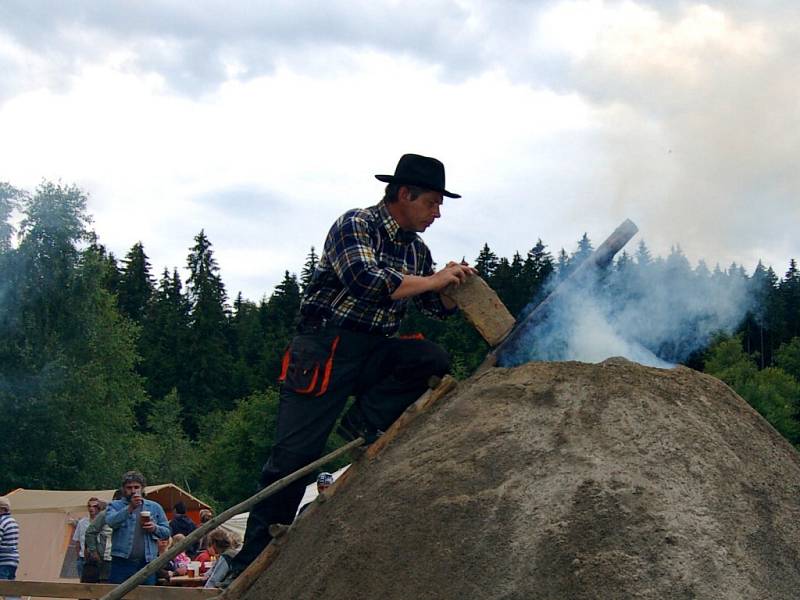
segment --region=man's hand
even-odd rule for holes
[[[441,270],[431,276],[433,286],[432,291],[441,291],[451,284],[459,285],[464,282],[467,278],[472,276],[477,273],[475,269],[467,264],[451,261]]]
[[[156,529],[156,523],[151,519],[146,521],[142,524],[142,528],[145,532],[149,533],[153,533]]]
[[[132,513],[140,506],[143,504],[144,500],[142,496],[138,494],[131,495],[130,501],[128,505],[128,512]]]

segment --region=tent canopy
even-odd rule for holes
[[[17,579],[40,581],[71,581],[78,577],[75,568],[76,556],[71,546],[71,540],[77,520],[87,515],[86,501],[93,496],[110,502],[115,490],[64,491],[60,490],[33,490],[21,488],[8,493],[12,514],[20,526],[20,563],[17,574]],[[199,524],[199,511],[210,506],[173,484],[168,483],[145,487],[146,497],[160,504],[171,519],[174,503],[181,500],[186,504],[188,516]]]

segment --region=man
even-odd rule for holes
[[[175,517],[169,522],[172,535],[181,534],[187,536],[193,532],[197,526],[186,514],[186,507],[184,501],[178,501],[174,506]],[[191,556],[196,555],[198,543],[194,543],[189,549],[187,553]]]
[[[328,472],[323,472],[318,475],[316,482],[317,494],[319,496],[333,484],[334,478],[332,474]],[[312,500],[301,506],[298,515],[302,514],[313,502]]]
[[[18,549],[19,537],[19,528],[17,522],[11,515],[11,505],[8,497],[2,496],[0,499],[0,579],[14,581],[19,562],[19,553]],[[6,600],[19,600],[19,597],[6,596]]]
[[[136,471],[129,471],[123,475],[121,489],[123,498],[111,502],[106,509],[106,523],[113,529],[111,554],[112,560],[109,583],[120,584],[158,556],[157,540],[170,538],[170,528],[163,509],[158,503],[145,499],[145,480],[142,474]],[[154,574],[144,581],[144,585],[156,585],[156,576]]]
[[[106,583],[109,579],[112,560],[111,550],[113,530],[106,522],[107,503],[99,500],[98,507],[100,511],[90,524],[85,533],[85,558],[84,573],[80,582],[92,583],[97,582]],[[87,576],[87,567],[90,563],[95,565],[97,577],[96,581],[92,581]],[[115,490],[112,500],[119,500],[122,496],[121,490]]]
[[[85,562],[85,533],[90,523],[97,515],[99,511],[98,505],[99,499],[94,496],[87,501],[87,507],[88,517],[83,517],[77,522],[72,539],[77,555],[77,559],[76,566],[79,578],[83,578],[83,570]]]
[[[394,175],[375,175],[378,180],[387,183],[383,200],[374,207],[347,211],[331,226],[318,264],[302,299],[299,329],[284,357],[280,379],[282,384],[274,447],[262,471],[260,482],[264,487],[317,459],[350,394],[357,399],[342,418],[339,433],[349,440],[363,435],[370,444],[425,390],[430,376],[449,372],[449,359],[442,347],[423,339],[402,339],[396,335],[410,299],[425,313],[442,318],[456,311],[453,303],[439,294],[447,285],[458,284],[475,272],[471,267],[454,262],[435,273],[430,252],[418,235],[439,218],[443,197],[461,197],[446,190],[444,165],[436,159],[408,153],[399,160]],[[255,506],[249,515],[243,548],[232,563],[232,577],[242,571],[270,543],[269,524],[291,523],[303,494],[304,482],[300,480]]]

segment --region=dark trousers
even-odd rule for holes
[[[118,557],[112,557],[112,561],[111,565],[110,574],[108,579],[109,583],[118,584],[122,583],[141,569],[147,564],[144,560],[131,560]],[[142,585],[156,585],[156,575],[152,574],[142,582]]]
[[[293,339],[283,365],[284,382],[281,391],[274,446],[262,471],[260,483],[263,488],[312,462],[321,456],[330,433],[345,405],[349,396],[354,395],[356,407],[371,425],[380,430],[386,430],[407,407],[424,392],[431,375],[444,376],[449,370],[450,362],[446,352],[439,345],[423,339],[405,339],[352,332],[328,326],[314,332],[299,334]],[[255,506],[249,514],[243,547],[232,563],[233,571],[241,571],[260,554],[271,539],[268,529],[270,524],[292,522],[305,488],[305,481],[299,480]]]

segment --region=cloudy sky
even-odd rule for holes
[[[320,247],[330,223],[347,208],[374,204],[383,190],[372,174],[392,172],[401,153],[412,152],[436,156],[446,163],[448,188],[464,196],[444,203],[442,219],[423,235],[438,261],[475,257],[485,241],[501,256],[527,251],[540,236],[555,254],[562,246],[571,252],[584,231],[598,245],[624,218],[631,218],[654,253],[665,254],[678,243],[693,262],[743,263],[750,270],[760,258],[783,274],[790,257],[800,258],[800,169],[793,164],[800,149],[800,6],[795,2],[548,1],[390,0],[227,2],[161,0],[83,1],[0,0],[0,180],[32,191],[43,178],[76,184],[87,192],[99,239],[119,256],[141,240],[156,272],[184,264],[193,236],[204,228],[213,243],[230,296],[240,291],[253,301],[270,292],[286,269],[298,272],[311,245]]]

